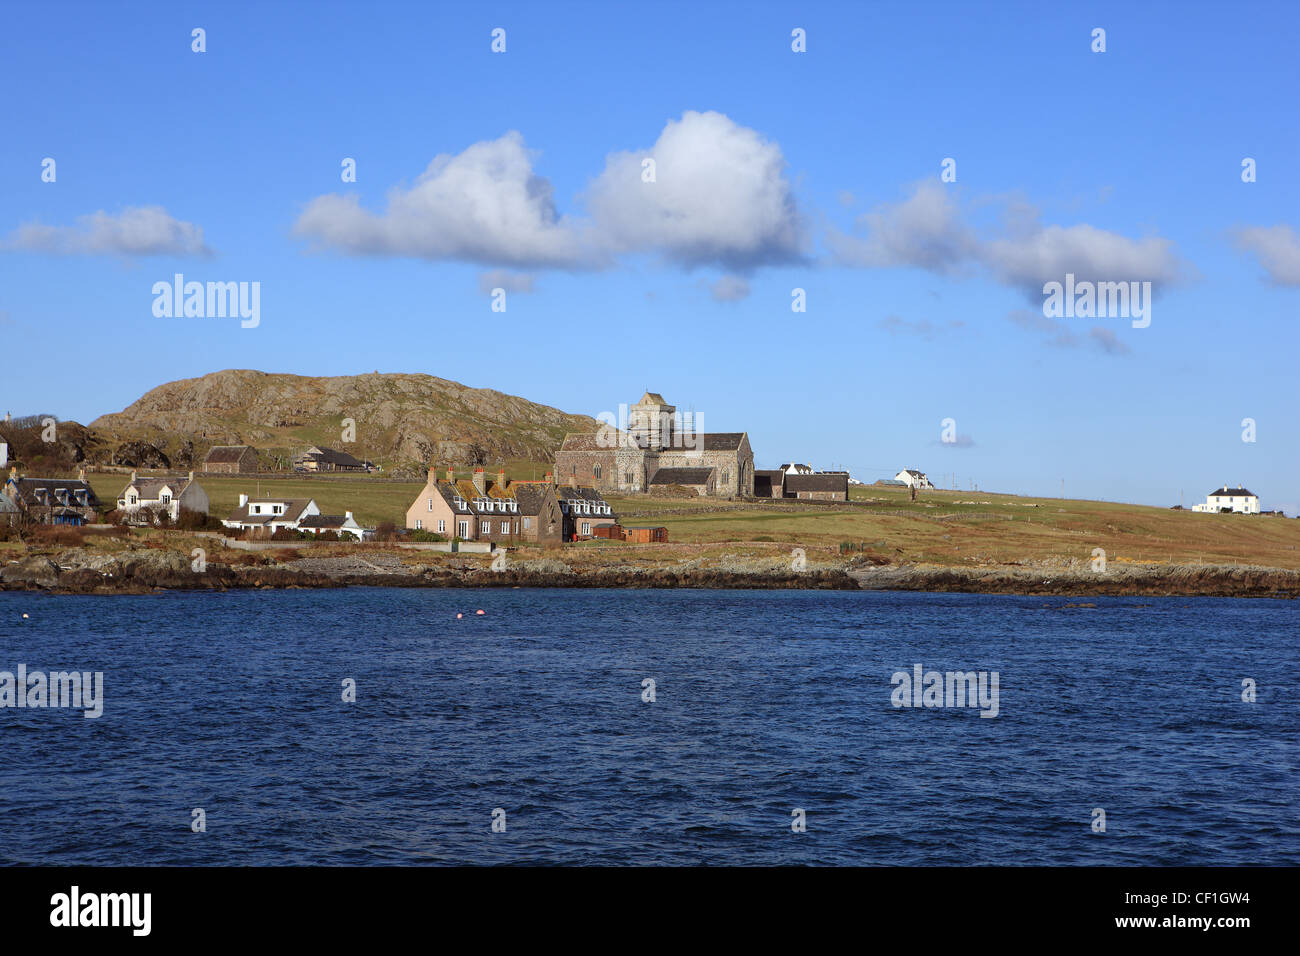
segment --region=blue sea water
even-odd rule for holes
[[[103,671],[105,702],[99,720],[61,709],[1,709],[0,861],[51,864],[1300,864],[1300,659],[1296,602],[1197,598],[1081,599],[913,593],[682,590],[440,590],[350,589],[85,597],[0,592],[0,669]],[[927,669],[999,671],[999,715],[981,719],[978,709],[895,709],[890,676],[920,663]],[[1257,681],[1257,702],[1242,702],[1242,678]],[[207,832],[191,831],[193,807],[205,810]],[[1092,832],[1093,808],[1106,811],[1106,833]],[[356,703],[341,700],[346,678],[356,680]],[[656,701],[642,701],[644,678],[655,680]],[[794,809],[805,811],[807,832],[792,830]],[[505,832],[491,829],[496,808],[505,810]]]

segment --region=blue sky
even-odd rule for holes
[[[1295,318],[1300,302],[1300,141],[1292,107],[1300,83],[1295,4],[653,4],[56,4],[5,8],[0,41],[4,138],[0,166],[0,405],[88,422],[163,382],[232,367],[315,375],[419,371],[593,415],[657,390],[715,430],[748,430],[760,467],[792,459],[848,468],[868,482],[908,466],[996,490],[1093,498],[1190,505],[1222,482],[1247,484],[1269,507],[1300,511]],[[1100,281],[1152,281],[1151,326],[1120,317],[1046,319],[1041,284],[1068,271]],[[226,318],[155,318],[152,285],[181,272],[187,280],[261,282],[259,327]],[[940,442],[943,419],[954,418],[961,442]],[[491,311],[491,287],[507,288],[505,313]],[[657,182],[640,181],[643,157],[657,160]],[[356,159],[357,182],[340,181],[343,158]],[[807,312],[791,312],[793,288],[806,290]],[[192,28],[206,30],[206,53],[192,52]],[[940,182],[944,158],[956,160],[956,182]],[[792,29],[806,30],[806,53],[792,52]],[[1256,442],[1242,442],[1242,419],[1256,420]],[[1256,182],[1242,182],[1243,158],[1256,160]],[[41,181],[43,158],[56,160],[56,181]],[[496,27],[506,30],[506,52],[491,52]],[[1106,30],[1106,52],[1091,51],[1096,27]]]

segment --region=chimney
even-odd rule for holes
[[[544,477],[544,481],[548,483],[554,484],[554,476],[551,471],[546,472]]]
[[[506,486],[506,472],[504,468],[500,468],[497,474],[497,483],[500,488],[504,490]]]
[[[446,481],[449,483],[454,483],[454,472],[452,467],[448,467],[446,470]]]
[[[188,474],[188,480],[192,482],[194,479],[194,471],[190,470]]]
[[[436,483],[436,467],[430,466],[427,471],[427,483],[432,484]]]
[[[578,484],[576,476],[571,475],[568,479],[568,483],[569,487],[573,488],[577,488]]]
[[[484,468],[480,466],[475,468],[472,478],[473,484],[479,495],[481,496],[486,494],[486,477]]]
[[[131,473],[130,483],[134,484],[137,480],[137,473],[134,469]]]
[[[248,496],[245,494],[239,494],[239,507],[243,508],[247,505],[248,501]]]
[[[84,466],[79,468],[78,475],[78,480],[83,483],[86,481],[86,470]]]
[[[348,510],[349,511],[345,511],[345,518],[350,520],[351,518],[352,520],[353,515],[352,511]]]

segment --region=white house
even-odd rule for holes
[[[210,505],[208,496],[202,487],[196,482],[192,470],[186,477],[160,477],[140,479],[133,470],[129,483],[117,498],[117,509],[129,515],[137,515],[144,511],[167,515],[172,522],[176,521],[182,508],[208,515]]]
[[[367,534],[366,530],[356,522],[351,511],[347,511],[343,516],[318,514],[306,516],[298,523],[298,530],[315,535],[327,532],[335,532],[340,539],[350,537],[358,541],[366,540]]]
[[[913,487],[921,489],[934,489],[926,474],[914,469],[904,469],[895,475],[895,480],[903,482],[909,487]]]
[[[1259,497],[1244,487],[1229,487],[1225,485],[1209,494],[1205,503],[1193,505],[1192,511],[1200,513],[1213,513],[1226,512],[1249,514],[1259,514]]]
[[[269,535],[281,529],[298,530],[303,520],[322,513],[313,499],[268,499],[250,500],[248,495],[240,494],[239,507],[221,522],[225,527],[238,530],[253,529],[260,530]]]
[[[785,463],[780,466],[780,470],[787,475],[809,475],[814,474],[814,470],[811,466],[801,463]]]

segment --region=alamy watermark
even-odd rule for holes
[[[935,708],[940,707],[980,707],[980,718],[997,718],[999,711],[999,672],[977,671],[925,671],[920,663],[914,665],[912,672],[896,671],[891,678],[891,703],[894,708],[915,707]]]
[[[158,318],[186,317],[209,318],[240,317],[242,328],[256,328],[260,323],[260,281],[222,282],[210,282],[185,281],[183,274],[176,273],[172,282],[160,281],[153,284],[151,292],[154,296],[153,315]]]
[[[1044,302],[1043,315],[1047,318],[1132,318],[1132,328],[1147,328],[1151,321],[1151,281],[1094,282],[1087,280],[1076,281],[1073,273],[1067,273],[1064,282],[1049,281],[1043,285]]]
[[[26,664],[18,664],[16,672],[0,671],[0,708],[83,708],[83,717],[93,720],[103,714],[103,672],[54,671],[47,674],[39,670],[28,671]]]

